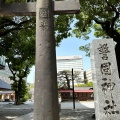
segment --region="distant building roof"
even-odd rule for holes
[[[77,55],[75,56],[57,56],[57,60],[73,60],[78,59],[82,59],[82,55]]]
[[[12,91],[0,91],[0,94],[14,94],[16,92]]]
[[[7,83],[0,79],[0,88],[5,89],[11,89],[11,85]]]

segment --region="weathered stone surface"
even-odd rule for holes
[[[56,15],[61,14],[75,14],[79,13],[80,8],[79,1],[80,0],[65,0],[63,1],[55,1],[53,2],[54,10],[54,14],[58,14]]]
[[[54,21],[53,17],[54,13],[53,2],[52,0],[40,0],[42,1],[37,1],[36,8],[36,54],[35,77],[35,98],[34,96],[35,101],[34,106],[35,104],[34,115],[34,120],[59,120],[59,115],[58,96],[57,81],[56,62],[55,44],[54,31]]]
[[[51,0],[42,0],[38,2],[37,1],[36,11],[37,9],[36,16],[36,25],[37,23],[36,30],[36,56],[35,75],[35,93],[34,100],[35,98],[34,107],[34,120],[59,120],[59,110],[58,101],[57,82],[56,63],[55,45],[54,32],[54,26],[52,2]]]
[[[120,120],[120,80],[118,76],[118,72],[117,68],[115,52],[114,47],[115,49],[115,44],[112,39],[104,39],[102,40],[93,40],[92,44],[91,45],[91,55],[92,67],[94,86],[94,92],[95,104],[95,108],[96,120]]]
[[[36,2],[20,3],[8,3],[10,4],[4,3],[4,5],[2,1],[0,1],[0,15],[9,16],[34,16],[36,15]],[[80,0],[75,0],[77,1],[52,1],[52,3],[54,14],[74,14],[79,13],[80,8],[79,1]]]

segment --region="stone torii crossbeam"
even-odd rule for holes
[[[36,52],[35,71],[35,83],[34,102],[34,120],[59,120],[59,116],[58,97],[57,81],[56,62],[55,42],[54,33],[54,22],[53,15],[56,14],[74,14],[79,13],[80,8],[79,1],[79,0],[56,1],[48,0],[37,0],[37,2],[21,3],[8,3],[10,4],[5,3],[5,0],[0,0],[0,15],[5,16],[27,16],[36,15]]]
[[[0,15],[7,16],[35,16],[36,14],[36,2],[20,3],[5,3],[5,0],[0,0]],[[56,15],[63,14],[74,14],[79,13],[79,9],[80,5],[79,4],[79,0],[67,0],[65,1],[52,1],[53,10],[53,14],[58,14]]]

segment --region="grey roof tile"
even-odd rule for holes
[[[0,79],[0,88],[9,89],[11,89],[11,85]]]

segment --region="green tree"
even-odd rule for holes
[[[8,35],[5,36],[0,38],[0,45],[1,43],[0,50],[0,54],[5,56],[6,58],[6,63],[7,63],[10,70],[13,76],[10,76],[10,79],[14,81],[18,88],[16,90],[15,88],[16,98],[16,103],[14,104],[19,104],[21,98],[20,93],[22,89],[22,82],[25,77],[29,74],[31,66],[34,65],[35,59],[35,21],[34,23],[35,19],[34,17],[22,17],[22,20],[33,19],[30,21],[34,21],[22,25],[23,28],[25,28],[18,31],[12,31],[6,34]],[[20,17],[15,17],[18,23],[21,19]]]
[[[92,0],[88,1],[90,0],[83,1],[85,0],[80,0],[81,7],[81,11],[80,14],[76,15],[75,19],[76,18],[77,19],[75,25],[75,30],[74,28],[73,33],[79,38],[84,37],[82,38],[87,39],[89,38],[88,35],[91,31],[91,27],[92,28],[95,30],[94,35],[97,37],[109,38],[113,38],[114,40],[114,41],[118,42],[119,40],[120,30],[119,19],[119,6],[120,2],[119,2],[116,0],[95,0],[97,1]]]
[[[21,98],[20,93],[22,89],[22,82],[24,78],[28,75],[30,71],[30,67],[34,64],[35,54],[35,17],[23,17],[25,16],[19,17],[5,17],[1,16],[0,19],[1,26],[0,27],[0,55],[4,55],[6,57],[6,61],[10,70],[12,74],[12,76],[10,76],[10,79],[14,81],[14,82],[13,86],[17,86],[15,87],[13,87],[15,91],[16,95],[16,100],[15,104],[19,104]],[[68,30],[70,30],[70,26],[69,25],[71,17],[67,16],[60,16],[60,18],[56,19],[55,20],[55,24],[56,42],[57,40],[56,45],[58,45],[60,41],[68,36],[70,36],[70,33],[68,33]],[[26,2],[25,0],[6,0],[5,2],[7,3],[22,2]],[[66,21],[64,24],[62,23],[63,19]],[[37,0],[32,0],[32,1],[36,1]],[[57,18],[57,16],[54,17]],[[28,1],[27,2],[29,2],[31,1]],[[60,26],[62,25],[63,27]],[[64,32],[65,31],[67,32]]]
[[[0,37],[2,37],[7,35],[11,32],[14,31],[18,31],[22,29],[24,29],[24,24],[29,24],[27,23],[33,22],[33,19],[30,18],[33,18],[34,17],[26,16],[18,17],[0,16]],[[28,1],[26,0],[6,0],[3,2],[8,3],[16,3],[14,2],[18,3],[16,2],[23,3],[21,2],[26,2]],[[28,2],[32,2],[31,1],[33,2],[37,0],[29,0]],[[29,19],[25,19],[25,18],[29,18]],[[34,23],[35,23],[35,19],[34,19]]]
[[[35,88],[34,87],[34,83],[27,83],[28,85],[28,90]]]
[[[27,82],[23,79],[21,83],[21,87],[20,96],[20,101],[21,103],[25,102],[28,98],[28,89],[26,83]]]
[[[59,45],[62,39],[63,41],[63,38],[68,38],[66,37],[71,36],[71,31],[70,33],[71,27],[72,26],[70,26],[73,21],[73,15],[55,15],[54,19],[55,17],[54,23],[55,23],[54,27],[55,25],[55,33],[56,45]],[[0,16],[0,37],[5,36],[10,32],[23,29],[23,25],[27,23],[31,22],[31,19],[24,20],[24,16],[22,20],[22,17],[20,17],[19,22],[14,18],[16,17],[6,17],[2,16],[1,18]],[[37,0],[5,0],[5,3],[10,3],[21,2],[19,3],[24,2],[34,2]],[[55,1],[59,1],[61,0],[57,0]]]
[[[86,41],[89,37],[88,35],[94,28],[94,35],[99,38],[99,37],[104,38],[112,38],[117,44],[115,48],[117,60],[118,68],[119,73],[120,71],[120,55],[119,57],[120,51],[120,23],[119,25],[120,19],[120,8],[119,10],[120,1],[116,0],[80,0],[81,7],[80,14],[79,14],[75,16],[76,20],[76,24],[75,22],[73,33],[77,36],[76,37],[85,39]],[[90,54],[89,51],[90,44],[83,46],[80,47],[80,50],[86,51],[88,56]]]
[[[28,99],[34,99],[32,97],[34,90],[34,83],[27,83],[28,93]]]
[[[82,84],[78,84],[77,87],[93,87],[93,82],[89,82]]]
[[[12,88],[16,93],[17,95],[19,93],[20,100],[15,103],[18,105],[24,102],[28,99],[29,95],[28,97],[28,89],[26,83],[26,81],[24,80],[21,81],[21,89],[22,90],[18,91],[19,80],[17,81],[15,81],[11,84]],[[18,97],[18,95],[14,96],[17,97]],[[17,101],[17,98],[16,99]]]
[[[64,38],[71,37],[72,36],[71,29],[72,31],[71,25],[73,22],[73,15],[57,15],[53,18],[55,18],[54,21],[54,26],[55,34],[56,46],[59,46],[61,42]]]
[[[119,47],[120,49],[120,39],[119,41],[120,35],[120,23],[119,25],[120,17],[120,8],[119,10],[120,1],[116,0],[80,0],[80,13],[72,16],[73,15],[68,16],[68,15],[64,17],[67,21],[67,23],[63,18],[63,22],[62,19],[63,16],[56,16],[55,21],[56,35],[60,35],[57,37],[56,36],[56,40],[60,41],[64,38],[72,35],[73,34],[78,38],[82,38],[83,40],[87,40],[89,39],[89,35],[94,29],[94,36],[98,38],[112,38],[117,44],[115,48],[117,60],[118,68],[119,72],[120,70],[120,55],[119,57],[120,52]],[[87,54],[85,55],[89,56],[90,54],[89,50],[90,46],[90,43],[89,43],[84,46],[81,46],[80,49],[81,50],[85,51]],[[63,23],[64,27],[69,29],[61,29],[63,30],[62,33],[65,30],[66,35],[62,34],[60,32],[61,28],[59,27],[60,23],[62,25]],[[74,20],[74,26],[72,30],[70,25],[72,22],[72,25]],[[70,24],[67,24],[68,22]],[[58,1],[60,0],[56,0]]]
[[[62,70],[64,71],[59,71],[57,74],[58,86],[59,88],[63,87],[65,89],[69,89],[67,90],[71,89],[70,86],[70,81],[72,81],[72,76],[72,72],[68,70]],[[74,80],[78,80],[79,78],[79,74],[81,74],[77,71],[74,71],[74,77],[73,75],[74,79],[73,77]]]
[[[117,60],[120,61],[119,54],[120,54],[119,51],[120,44],[119,40],[120,36],[120,32],[119,15],[119,6],[120,2],[117,0],[80,0],[81,7],[80,14],[76,15],[60,15],[55,16],[55,32],[56,44],[59,45],[59,44],[63,38],[68,38],[66,37],[71,36],[72,33],[76,35],[76,37],[85,39],[86,40],[89,38],[88,35],[91,31],[93,29],[95,30],[94,35],[97,37],[109,38],[113,38],[114,41],[117,42],[116,48]],[[8,35],[8,33],[12,30],[13,32],[15,28],[15,30],[24,28],[23,25],[24,23],[28,24],[30,19],[24,21],[24,18],[23,20],[19,20],[17,23],[13,16],[13,18],[8,18],[8,20],[4,19],[6,18],[0,19],[0,22],[2,27],[0,29],[0,36],[5,35],[3,36]],[[87,51],[89,50],[89,45],[86,45],[86,46],[79,48]],[[75,20],[74,30],[72,32],[71,29],[72,29],[70,25],[74,22],[72,21]],[[7,0],[7,2],[11,2],[15,1],[16,2],[20,2],[20,0]],[[119,63],[119,62],[118,63],[118,67],[120,70]],[[25,2],[25,0],[22,1]],[[13,26],[15,27],[10,27]]]
[[[73,21],[73,15],[55,15],[54,18],[55,18],[54,20],[54,24],[55,36],[56,44],[58,47],[60,43],[63,39],[64,38],[68,38],[66,37],[71,36],[71,26],[70,26]],[[18,21],[17,19],[16,21],[16,17],[2,17],[4,16],[0,17],[0,37],[6,36],[7,35],[11,32],[14,31],[18,31],[22,29],[24,29],[24,24],[28,24],[28,23],[33,21],[30,19],[25,19],[27,20],[23,19],[26,17],[20,17],[19,22]],[[37,0],[5,0],[5,3],[23,2],[33,2]],[[58,1],[60,0],[55,0]]]

